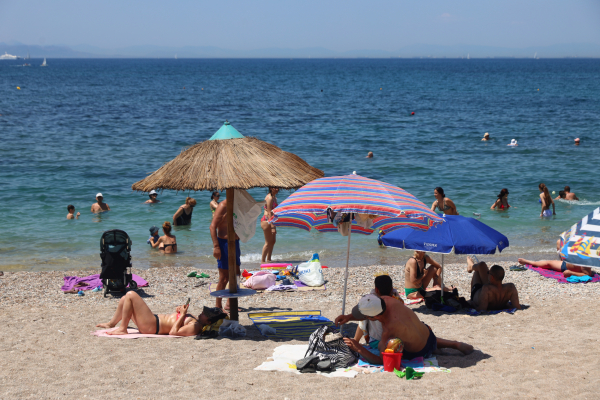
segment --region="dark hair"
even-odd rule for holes
[[[390,276],[388,275],[380,275],[375,278],[375,288],[379,291],[379,295],[382,296],[390,296],[393,289],[393,282]]]
[[[489,273],[490,275],[500,282],[502,281],[505,275],[505,271],[504,268],[498,265],[494,265],[490,268]]]
[[[165,221],[162,226],[163,230],[165,234],[169,234],[170,233],[172,228],[171,227],[171,223],[169,221]]]
[[[565,192],[570,192],[570,187],[569,186],[565,186],[564,189]]]
[[[565,191],[559,191],[559,197],[562,198],[566,198],[566,194]]]
[[[268,193],[272,195],[273,195],[272,192],[274,189],[278,189],[275,187],[269,187],[268,189]]]
[[[69,211],[73,209],[74,209],[76,208],[72,205],[68,205],[67,208],[68,212]]]
[[[439,187],[436,187],[434,190],[438,192],[442,197],[446,197],[444,192],[443,188]]]
[[[552,204],[552,200],[548,189],[544,183],[540,183],[539,185],[539,189],[544,193],[544,197],[546,204],[548,207]]]
[[[211,200],[214,200],[215,197],[220,197],[220,193],[218,191],[214,191],[211,196]]]
[[[503,188],[500,193],[497,197],[501,200],[504,195],[508,195],[509,194],[508,190],[509,189]]]

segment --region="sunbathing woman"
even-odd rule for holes
[[[564,261],[556,260],[549,260],[531,261],[520,258],[519,257],[518,262],[523,265],[531,265],[538,268],[547,269],[559,272],[562,272],[564,277],[577,276],[583,276],[587,275],[591,277],[595,275],[590,267],[583,267],[568,263]]]
[[[196,317],[186,313],[190,305],[184,305],[176,307],[175,313],[169,314],[153,314],[142,298],[135,291],[130,291],[120,299],[116,312],[109,322],[96,325],[101,328],[114,328],[121,320],[121,325],[116,329],[106,333],[110,335],[123,335],[128,334],[127,329],[130,319],[134,322],[141,334],[175,335],[180,336],[193,336],[201,332],[203,326],[217,321],[211,319],[216,318],[212,310],[205,307],[202,313]]]
[[[171,224],[166,220],[162,226],[165,235],[160,237],[155,242],[154,237],[150,237],[149,241],[153,248],[158,247],[160,251],[164,252],[165,254],[176,253],[177,249],[176,237],[173,235],[171,235]]]

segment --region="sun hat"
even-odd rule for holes
[[[157,196],[157,192],[155,190],[151,190],[149,193],[149,195],[153,195],[156,194]]]
[[[101,197],[103,197],[102,193],[97,193],[96,198]]]
[[[360,299],[358,304],[352,310],[352,314],[355,318],[359,320],[363,320],[369,317],[373,317],[382,314],[386,308],[384,300],[373,294],[367,294]]]
[[[155,226],[153,226],[149,229],[151,234],[153,235],[154,233],[159,231],[159,228]]]
[[[484,135],[484,137],[488,137],[489,135],[489,134],[487,131]]]

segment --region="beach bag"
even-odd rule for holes
[[[247,279],[244,283],[245,287],[257,290],[261,290],[266,289],[275,284],[276,280],[276,276],[272,272],[268,271],[259,271],[252,276]]]
[[[299,264],[296,270],[297,270],[298,279],[307,286],[316,287],[324,285],[324,279],[321,264],[319,260],[311,261]]]
[[[304,358],[314,356],[318,356],[319,360],[316,367],[317,371],[332,371],[338,368],[345,368],[357,362],[359,355],[350,349],[343,340],[343,336],[339,333],[334,331],[329,325],[323,325],[310,335],[309,340],[309,346]]]

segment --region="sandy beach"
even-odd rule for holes
[[[598,328],[592,301],[598,301],[600,287],[594,284],[578,285],[557,284],[531,271],[508,272],[504,281],[516,283],[521,295],[521,301],[530,307],[513,315],[470,316],[463,313],[450,314],[428,311],[423,304],[411,306],[439,337],[467,342],[475,347],[475,352],[467,357],[449,350],[438,358],[440,365],[451,369],[451,373],[429,373],[418,381],[402,381],[390,373],[362,374],[350,379],[253,370],[272,355],[274,348],[285,342],[264,339],[248,320],[247,312],[261,310],[300,310],[319,309],[331,320],[341,311],[342,269],[327,269],[328,290],[322,292],[264,293],[241,301],[241,322],[247,329],[248,337],[241,339],[196,340],[192,338],[120,340],[90,336],[96,323],[109,320],[119,299],[88,292],[82,297],[60,292],[63,276],[72,275],[84,276],[97,271],[13,272],[0,277],[0,398],[182,398],[186,397],[228,399],[251,398],[270,399],[331,397],[381,399],[404,397],[447,398],[596,398],[600,388]],[[139,291],[154,312],[168,313],[189,296],[192,300],[192,313],[198,312],[201,305],[215,303],[208,293],[206,282],[214,281],[216,270],[205,270],[212,277],[206,279],[186,278],[187,269],[173,267],[133,271],[149,281],[150,286]],[[351,307],[371,287],[374,272],[387,271],[394,279],[396,287],[402,287],[403,266],[371,266],[350,269],[348,302]],[[453,264],[446,267],[446,283],[456,285],[462,295],[467,293],[470,276],[463,265]],[[287,344],[302,344],[296,340]]]

